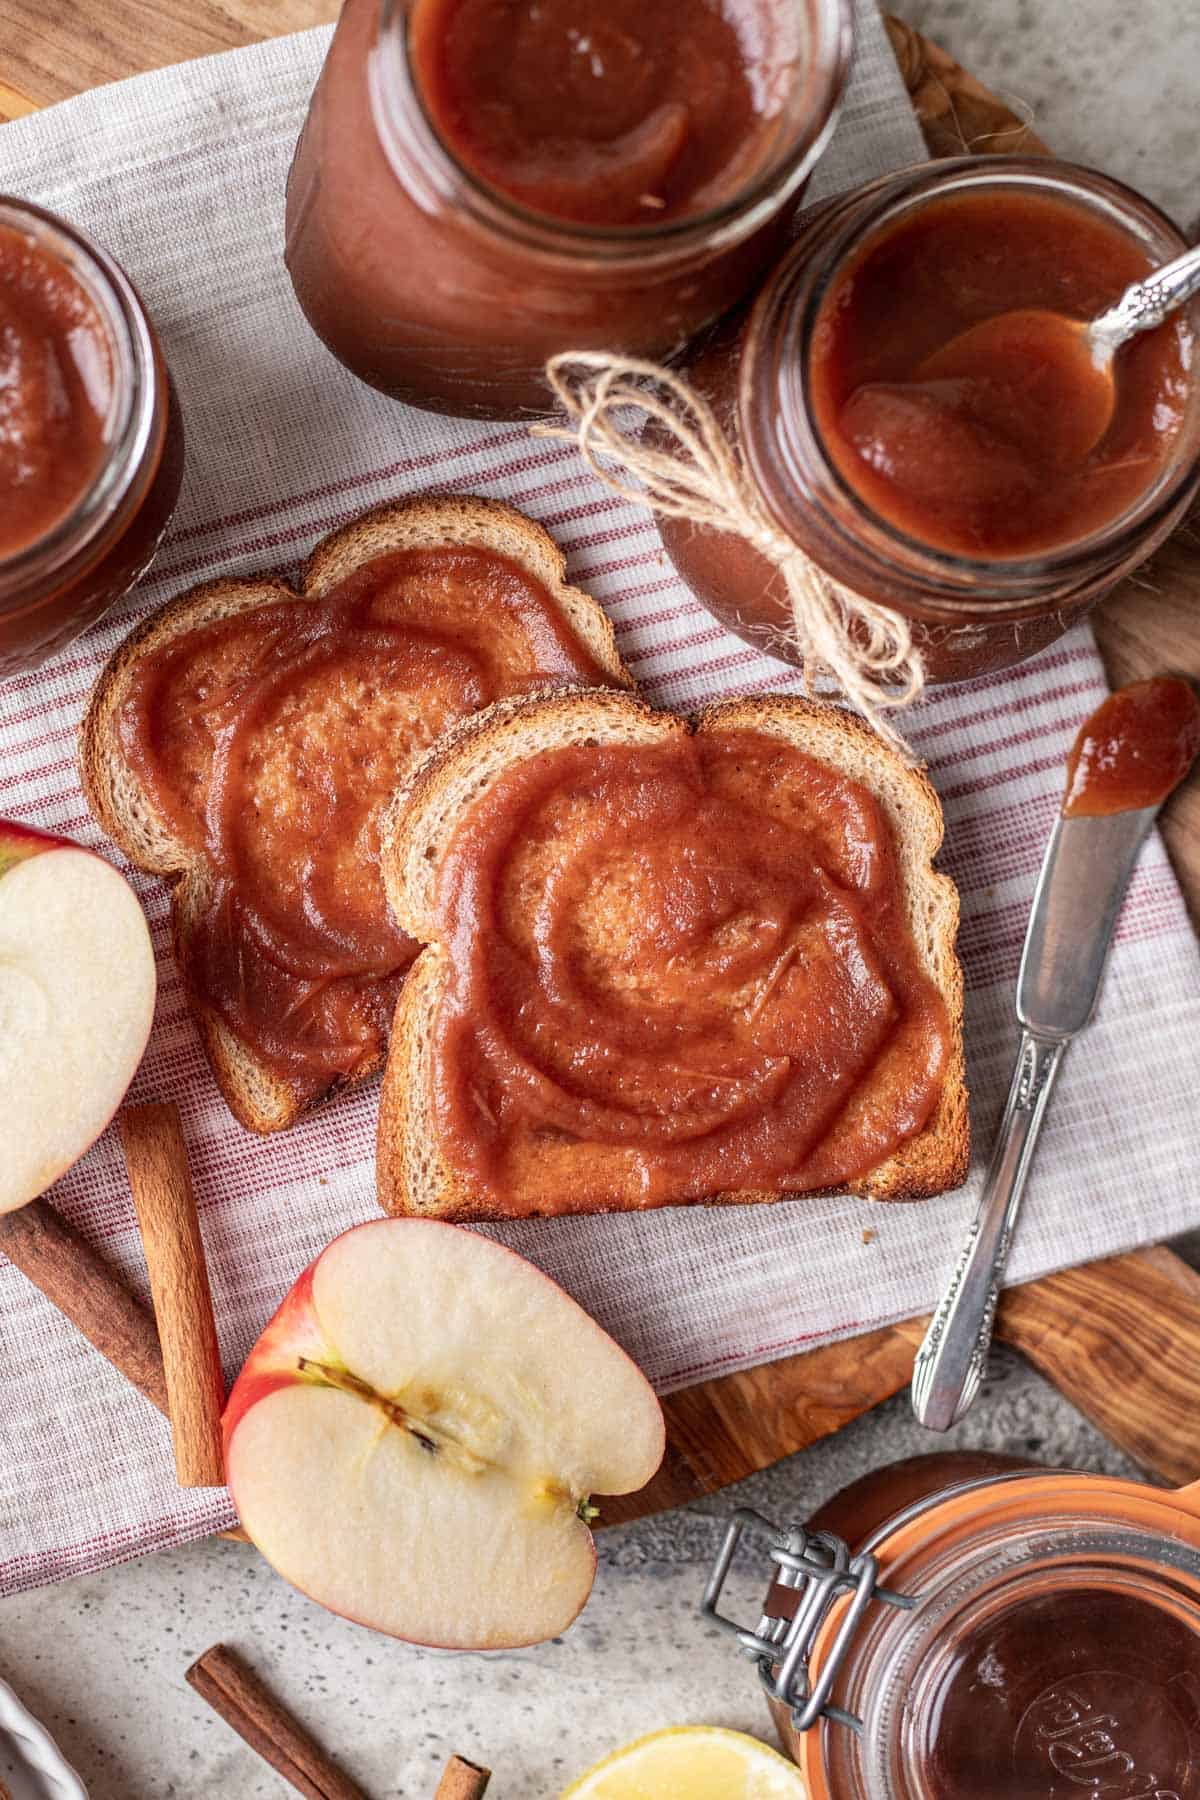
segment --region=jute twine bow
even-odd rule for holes
[[[792,606],[789,648],[799,656],[807,691],[829,681],[907,761],[915,760],[901,736],[887,720],[886,711],[909,704],[922,693],[925,673],[907,621],[895,612],[841,586],[816,565],[790,537],[772,522],[708,403],[680,377],[653,362],[601,353],[566,352],[549,360],[545,374],[571,425],[538,424],[533,434],[575,443],[589,469],[616,495],[654,511],[742,537],[780,570]],[[640,434],[630,408],[640,409],[655,429]]]

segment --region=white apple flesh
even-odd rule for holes
[[[129,884],[106,860],[66,840],[0,820],[0,1212],[12,1211],[40,1194],[83,1154],[115,1114],[141,1059],[151,1029],[156,989],[154,956],[144,914]]]
[[[336,1613],[409,1642],[459,1649],[512,1647],[540,1642],[564,1630],[584,1606],[594,1579],[595,1552],[586,1521],[588,1495],[632,1492],[651,1479],[666,1442],[661,1407],[642,1373],[590,1317],[534,1266],[477,1233],[434,1220],[388,1219],[357,1226],[334,1240],[296,1284],[252,1351],[229,1397],[224,1420],[227,1478],[244,1527],[265,1558],[292,1584]]]

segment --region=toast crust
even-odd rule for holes
[[[431,1073],[430,1024],[451,969],[447,953],[436,940],[433,894],[438,866],[460,819],[481,793],[517,759],[572,744],[655,743],[692,732],[749,729],[788,741],[870,788],[889,820],[898,852],[903,896],[918,958],[943,997],[951,1031],[941,1095],[926,1126],[874,1170],[842,1191],[881,1201],[915,1201],[959,1186],[966,1176],[970,1145],[962,1034],[963,981],[954,947],[960,904],[954,882],[931,866],[944,834],[940,802],[926,775],[905,765],[862,720],[842,709],[796,697],[737,699],[713,705],[689,719],[655,710],[629,695],[599,691],[501,701],[451,730],[421,763],[384,816],[382,868],[389,902],[404,930],[427,945],[412,967],[397,1007],[381,1095],[377,1151],[378,1198],[385,1211],[463,1221],[534,1215],[499,1209],[467,1184],[441,1153],[430,1103]],[[724,1205],[776,1202],[787,1192],[736,1190],[670,1204]],[[610,1207],[588,1203],[586,1211],[629,1210],[625,1201]],[[563,1212],[576,1210],[565,1196]]]
[[[303,1097],[229,1023],[201,992],[195,979],[193,941],[212,887],[211,869],[202,852],[181,841],[122,753],[117,725],[133,674],[142,660],[195,628],[269,605],[321,598],[354,571],[390,552],[407,549],[479,547],[509,557],[546,589],[571,634],[584,646],[606,680],[622,688],[633,685],[618,656],[612,624],[594,599],[565,581],[565,554],[541,526],[505,504],[488,498],[432,495],[385,503],[361,514],[320,540],[306,559],[296,588],[277,573],[212,579],[189,588],[142,621],[115,651],[98,678],[79,731],[78,759],[83,793],[96,820],[134,865],[172,882],[171,926],[173,948],[208,1059],[231,1111],[246,1128],[262,1133],[284,1129],[345,1086],[357,1085],[379,1071],[385,1052],[361,1062],[351,1077],[334,1077],[319,1094]]]

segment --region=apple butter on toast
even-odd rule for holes
[[[388,1211],[465,1220],[750,1201],[843,1190],[879,1199],[917,1199],[959,1184],[966,1173],[968,1134],[961,1037],[962,976],[954,951],[959,902],[952,882],[931,867],[943,830],[934,789],[859,720],[836,708],[796,698],[747,699],[714,706],[692,721],[652,710],[627,694],[591,692],[499,703],[451,733],[423,764],[384,824],[383,874],[394,912],[410,935],[426,942],[398,1006],[381,1103],[377,1165],[380,1201]]]

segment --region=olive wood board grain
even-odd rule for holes
[[[1171,1484],[1200,1476],[1200,1277],[1167,1248],[1152,1248],[1070,1269],[1004,1292],[996,1336],[1023,1353],[1070,1401],[1149,1474]],[[641,1494],[603,1503],[601,1523],[619,1522],[696,1500],[834,1432],[906,1385],[925,1321],[919,1318],[692,1386],[667,1396],[668,1453],[661,1471]],[[0,0],[0,119],[12,118],[92,86],[146,69],[326,22],[337,13],[336,0],[90,0],[85,10],[70,0]],[[1097,638],[1113,685],[1167,669],[1200,678],[1200,515],[1196,512],[1148,564],[1120,586],[1096,613]],[[932,155],[1048,152],[1030,128],[947,53],[897,18],[887,17],[890,39]],[[1191,780],[1164,812],[1163,833],[1195,923],[1200,924],[1200,780]],[[49,1208],[42,1203],[43,1219],[27,1221],[26,1242],[40,1237]],[[160,1376],[140,1365],[140,1386],[153,1393]],[[131,1346],[143,1365],[158,1346]]]

